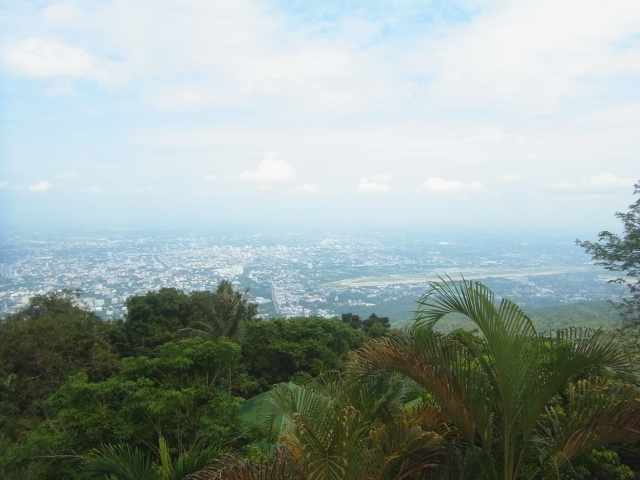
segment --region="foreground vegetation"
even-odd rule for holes
[[[525,313],[506,299],[496,306],[491,292],[478,282],[438,282],[421,301],[413,327],[390,330],[388,319],[372,315],[364,320],[350,313],[338,318],[257,319],[255,304],[224,281],[215,292],[184,293],[170,288],[129,299],[126,319],[108,323],[79,307],[72,292],[34,297],[26,308],[0,322],[0,477],[8,479],[116,478],[127,479],[227,478],[399,479],[404,478],[632,478],[636,447],[631,443],[640,428],[640,403],[637,370],[623,337],[598,330],[569,328],[540,336]],[[450,314],[464,315],[472,322],[476,332],[458,330],[445,334],[433,331],[440,320]],[[616,450],[602,449],[609,444],[622,445],[622,463]]]
[[[34,297],[23,310],[0,321],[0,478],[81,478],[85,461],[101,446],[122,444],[160,461],[160,439],[173,459],[201,450],[249,452],[253,443],[262,439],[262,433],[239,418],[239,406],[245,399],[267,391],[274,384],[290,381],[304,383],[328,369],[342,369],[347,353],[361,346],[370,336],[383,334],[388,328],[388,319],[370,319],[368,323],[319,318],[258,320],[257,310],[244,293],[236,292],[224,281],[215,292],[186,293],[169,288],[128,299],[128,315],[123,321],[107,322],[80,307],[75,294],[66,292]]]

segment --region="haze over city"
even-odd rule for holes
[[[620,228],[612,213],[626,209],[639,176],[640,74],[640,3],[633,1],[300,2],[296,1],[153,2],[131,1],[3,2],[0,12],[0,226],[5,227],[187,227],[223,225],[420,226],[453,225],[518,226],[583,233]]]

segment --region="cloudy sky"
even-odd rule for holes
[[[594,231],[618,227],[613,212],[624,210],[633,200],[633,184],[640,179],[640,4],[637,0],[437,1],[290,1],[134,0],[57,2],[8,0],[0,3],[0,221],[1,225],[210,226],[227,223],[287,225],[447,225],[526,226]]]

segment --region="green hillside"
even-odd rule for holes
[[[620,318],[617,313],[609,303],[598,301],[584,301],[569,304],[537,308],[524,307],[524,311],[532,320],[539,331],[544,331],[571,326],[586,326],[596,328],[602,327],[607,328],[617,328],[620,324]],[[408,297],[391,302],[387,302],[378,306],[365,308],[352,307],[351,312],[361,314],[370,314],[373,310],[377,314],[389,317],[393,326],[398,327],[408,326],[412,323],[413,311],[416,307],[416,299]],[[471,324],[464,317],[451,315],[442,321],[439,329],[446,332],[466,326]]]

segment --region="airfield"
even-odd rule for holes
[[[498,268],[474,269],[449,269],[443,272],[424,275],[401,275],[367,276],[345,279],[325,284],[329,287],[369,287],[402,284],[420,284],[444,279],[448,276],[455,281],[463,277],[468,280],[500,277],[504,278],[513,279],[522,277],[590,272],[598,267],[590,266],[569,266],[547,267],[509,268],[502,269]]]

